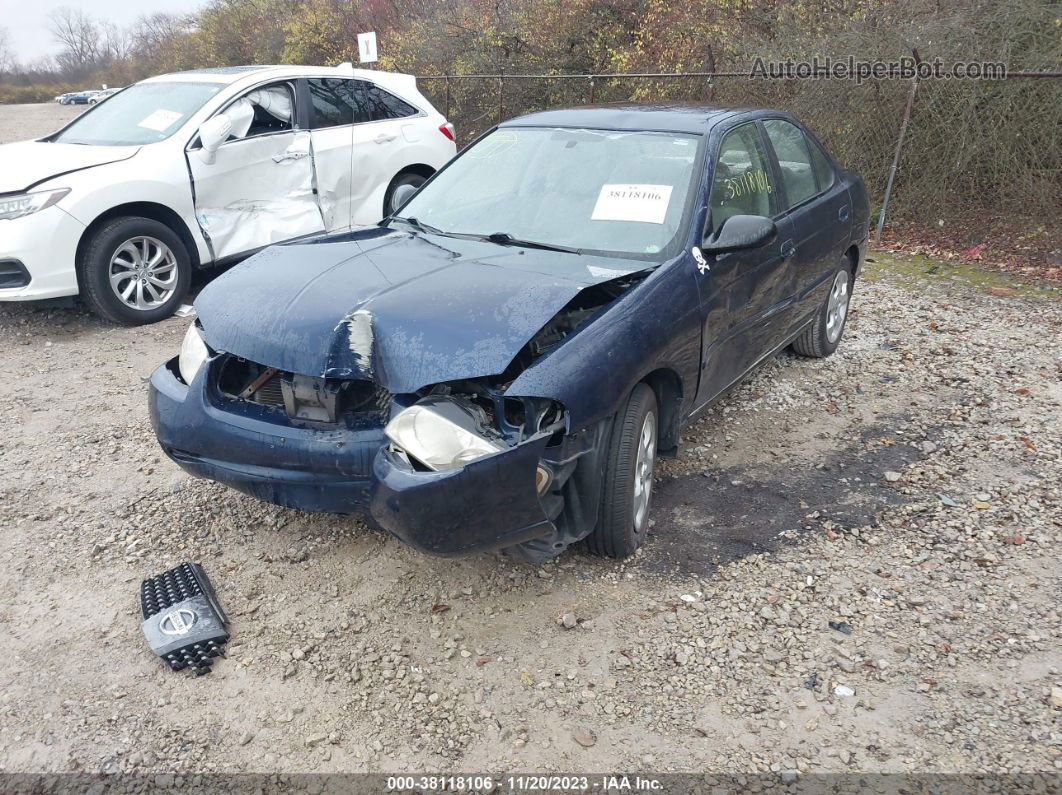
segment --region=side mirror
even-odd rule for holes
[[[705,238],[700,248],[702,252],[716,254],[762,247],[777,238],[777,227],[771,219],[756,215],[735,215],[726,220],[713,236]]]
[[[202,124],[198,132],[201,144],[200,157],[208,164],[212,164],[215,159],[215,154],[219,147],[228,139],[232,124],[228,116],[223,113],[213,117]]]

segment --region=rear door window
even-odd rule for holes
[[[359,122],[376,121],[414,116],[419,113],[418,109],[401,99],[373,84],[365,81],[353,81],[355,87],[354,91],[355,107],[355,121]]]
[[[777,158],[788,207],[793,207],[820,193],[809,144],[801,129],[789,122],[777,119],[772,119],[762,122]]]
[[[310,126],[312,130],[353,124],[355,116],[354,81],[342,78],[309,78],[307,82],[311,101]]]
[[[819,190],[824,191],[833,185],[835,178],[834,168],[820,146],[815,140],[808,139],[808,143],[811,154],[812,164]]]

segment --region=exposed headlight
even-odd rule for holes
[[[385,434],[397,448],[431,469],[438,471],[455,469],[505,449],[502,444],[488,439],[472,431],[479,421],[472,408],[451,400],[442,399],[429,403],[419,403],[403,410],[390,421],[385,429]]]
[[[13,219],[25,216],[46,208],[52,206],[68,194],[70,189],[63,189],[51,190],[5,197],[0,197],[0,220]]]
[[[190,385],[203,364],[209,356],[209,351],[194,321],[186,333],[180,349],[178,365],[181,376],[185,383]]]

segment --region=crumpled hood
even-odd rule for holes
[[[0,146],[0,194],[21,192],[36,184],[60,175],[96,166],[127,159],[140,151],[138,146],[98,146],[25,141]]]
[[[394,394],[411,392],[435,383],[501,373],[526,343],[583,288],[641,269],[641,263],[512,247],[376,228],[308,243],[270,247],[214,280],[194,302],[210,348],[289,372],[337,378],[371,378]]]

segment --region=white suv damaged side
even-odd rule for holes
[[[0,301],[20,301],[81,295],[98,314],[123,324],[148,323],[169,316],[184,300],[194,267],[240,260],[269,245],[373,224],[393,212],[456,152],[452,127],[420,93],[412,75],[356,70],[346,64],[338,67],[256,66],[201,70],[154,77],[118,92],[54,134],[38,140],[0,146]]]

